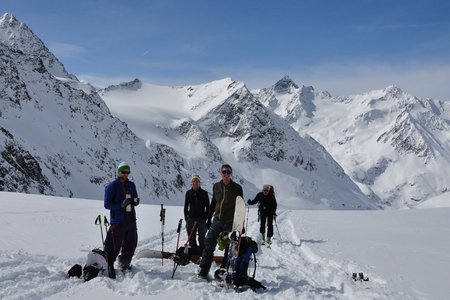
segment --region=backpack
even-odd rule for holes
[[[256,242],[249,237],[242,237],[239,248],[239,252],[237,256],[233,260],[233,272],[232,274],[233,278],[244,277],[248,277],[248,274],[247,274],[250,261],[252,254],[258,252],[258,247]]]
[[[98,276],[99,272],[101,274],[108,270],[107,257],[106,252],[98,248],[96,248],[91,251],[88,254],[86,263],[83,268],[78,264],[73,265],[68,272],[68,277],[79,277],[83,276],[84,281],[88,281]]]
[[[256,271],[256,257],[255,255],[258,251],[258,244],[249,237],[241,237],[239,248],[239,253],[237,250],[239,241],[238,237],[231,235],[231,248],[230,255],[225,255],[230,267],[231,267],[232,271],[227,273],[227,270],[221,266],[221,268],[215,271],[214,277],[220,281],[224,281],[228,284],[232,284],[236,287],[248,286],[253,290],[260,288],[267,289],[260,282],[254,279]],[[255,262],[253,274],[249,277],[248,270],[251,259]]]
[[[92,251],[88,253],[87,260],[85,265],[83,268],[83,277],[84,281],[88,281],[98,276],[99,273],[102,274],[106,271],[107,273],[108,268],[106,252],[100,249],[97,248],[92,250]]]

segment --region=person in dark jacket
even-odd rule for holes
[[[125,270],[130,267],[131,260],[136,248],[138,239],[137,231],[135,206],[139,205],[139,200],[135,184],[128,179],[130,172],[130,166],[125,162],[121,162],[117,168],[117,178],[106,186],[104,198],[104,207],[110,211],[110,226],[105,241],[105,250],[107,254],[108,264],[108,274],[110,278],[116,278],[114,267],[114,263],[117,257],[119,258],[119,265],[120,269]]]
[[[195,222],[196,223],[196,227],[192,234],[189,244],[191,254],[201,255],[204,248],[205,237],[207,229],[206,224],[208,218],[210,202],[209,201],[208,193],[200,187],[201,182],[199,175],[193,175],[191,181],[192,188],[185,193],[184,215],[186,222],[186,229],[188,236],[191,232]],[[198,245],[196,238],[196,233],[198,233]]]
[[[270,245],[273,234],[273,220],[276,215],[277,203],[273,190],[273,187],[270,185],[263,185],[262,192],[259,192],[253,200],[249,199],[247,203],[250,205],[253,205],[259,203],[259,211],[258,209],[260,224],[260,230],[262,242]],[[266,231],[266,222],[267,224],[267,236],[265,235]]]
[[[213,192],[207,225],[209,228],[205,241],[205,247],[203,251],[198,274],[200,277],[207,278],[212,262],[214,253],[217,243],[217,238],[221,232],[230,232],[232,229],[235,207],[237,195],[243,197],[243,191],[241,185],[231,180],[232,170],[231,165],[225,164],[221,166],[220,173],[222,180],[213,185]],[[212,215],[214,218],[211,224]]]

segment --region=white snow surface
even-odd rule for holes
[[[114,280],[104,277],[98,277],[86,283],[77,278],[67,278],[66,274],[70,267],[76,263],[84,265],[89,250],[101,245],[100,228],[93,223],[97,215],[108,215],[102,201],[0,192],[0,241],[0,299],[209,299],[320,299],[446,299],[450,291],[448,283],[448,272],[450,265],[450,208],[385,211],[325,211],[280,210],[277,219],[280,235],[275,231],[274,241],[271,249],[261,246],[257,254],[257,267],[256,278],[266,286],[268,290],[255,292],[247,290],[238,294],[232,289],[221,288],[198,278],[196,274],[197,266],[192,263],[177,270],[174,279],[170,279],[173,265],[172,261],[166,260],[142,258],[132,261],[133,271],[125,276],[118,270],[118,278]],[[144,249],[161,249],[161,226],[159,220],[159,206],[142,204],[137,209],[139,242],[137,252]],[[183,213],[181,207],[166,206],[165,250],[173,250],[176,244],[176,226]],[[259,235],[256,210],[252,208],[249,213],[248,235],[254,237]],[[366,282],[354,282],[351,278],[352,272],[363,272],[370,279]],[[183,230],[182,243],[187,239]]]

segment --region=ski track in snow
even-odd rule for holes
[[[67,279],[66,272],[75,263],[83,264],[84,258],[74,259],[63,259],[51,256],[31,255],[23,251],[8,252],[0,251],[0,299],[80,298],[80,290],[101,289],[119,297],[128,296],[161,296],[173,290],[177,295],[186,294],[189,298],[202,299],[212,298],[219,299],[231,299],[236,297],[236,291],[216,286],[198,278],[196,274],[198,266],[192,263],[186,266],[178,267],[174,279],[170,279],[173,265],[172,260],[164,260],[163,266],[160,259],[151,259],[145,258],[134,260],[132,272],[125,275],[118,271],[118,277],[115,281],[102,276],[85,283],[81,279],[75,278]],[[274,241],[270,249],[260,245],[257,255],[256,279],[260,281],[267,287],[266,291],[256,291],[246,290],[239,293],[240,299],[253,299],[257,297],[263,299],[279,298],[286,299],[413,299],[406,295],[387,290],[384,281],[373,274],[367,274],[370,278],[370,282],[354,282],[351,278],[351,270],[359,269],[354,263],[347,261],[333,261],[321,257],[307,245],[313,243],[322,243],[326,241],[303,240],[298,235],[302,232],[296,232],[289,211],[282,211],[277,218],[279,228],[283,238],[281,241],[277,231],[274,227]],[[143,249],[161,249],[161,235],[154,235],[139,242],[136,253]],[[176,230],[167,230],[165,234],[165,250],[172,252],[176,244]],[[256,219],[252,219],[248,227],[248,234],[258,240],[259,235],[259,224]],[[184,245],[185,235],[183,231],[179,244]],[[214,264],[209,275],[213,275],[215,268]]]

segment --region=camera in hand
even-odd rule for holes
[[[126,212],[130,212],[132,211],[132,207],[131,204],[129,204],[126,206]],[[126,194],[126,200],[124,200],[128,202],[126,203],[130,203],[131,202],[130,199],[131,201],[131,196],[130,194]]]

